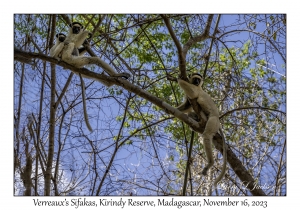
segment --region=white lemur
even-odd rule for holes
[[[199,121],[198,116],[193,111],[192,106],[188,99],[197,99],[197,103],[199,104],[202,109],[202,112],[206,115],[208,119],[203,133],[203,142],[204,148],[207,158],[208,164],[204,168],[202,172],[203,175],[207,175],[207,171],[213,166],[214,162],[212,151],[212,140],[215,134],[220,130],[221,135],[223,139],[223,165],[221,173],[217,178],[214,183],[215,187],[218,182],[222,179],[225,174],[227,158],[227,149],[224,136],[222,130],[220,129],[219,114],[218,109],[211,97],[207,93],[203,91],[202,86],[203,82],[202,77],[200,74],[195,73],[190,76],[189,83],[179,78],[177,80],[179,85],[185,93],[186,97],[185,101],[177,107],[178,110],[188,114],[189,117],[191,117],[197,121]]]
[[[66,37],[65,34],[61,33],[57,34],[56,35],[56,42],[54,46],[50,49],[50,56],[51,56],[59,60],[60,60],[61,56],[61,53],[64,46],[64,42]],[[81,83],[82,97],[83,102],[83,106],[84,116],[87,127],[88,128],[91,133],[93,130],[89,122],[87,112],[86,105],[86,101],[85,86],[84,81],[80,73],[79,75]],[[76,48],[74,48],[72,54],[74,56],[82,55],[85,51],[85,47],[82,47],[78,49]],[[72,73],[73,75],[73,72]]]
[[[113,68],[104,61],[98,57],[76,56],[72,55],[73,50],[77,48],[77,49],[82,45],[86,38],[90,33],[89,31],[83,30],[83,26],[79,23],[77,22],[73,22],[73,23],[69,25],[69,31],[67,36],[64,42],[64,46],[62,49],[62,60],[78,68],[81,68],[86,65],[91,64],[95,64],[97,65],[107,72],[110,76],[117,77],[123,77],[127,80],[130,76],[131,75],[125,72],[121,73],[117,73]],[[112,84],[106,81],[99,81],[101,82],[107,86],[111,86]]]

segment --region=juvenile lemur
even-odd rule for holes
[[[201,106],[202,110],[208,119],[204,131],[202,135],[204,140],[203,142],[205,151],[207,158],[208,164],[204,168],[202,172],[203,175],[207,175],[207,171],[213,166],[214,162],[212,151],[212,140],[214,136],[218,131],[220,127],[219,116],[219,111],[211,97],[207,93],[203,91],[202,86],[203,82],[202,77],[200,74],[195,73],[190,76],[189,83],[179,78],[177,80],[179,85],[185,93],[186,97],[185,101],[177,107],[178,110],[188,114],[189,116],[193,118],[197,121],[199,121],[197,114],[193,112],[192,107],[188,99],[197,99],[197,103]],[[222,169],[221,173],[217,178],[214,183],[215,186],[223,177],[225,173],[226,167],[227,158],[226,145],[223,133],[221,135],[223,139],[223,156],[224,160]]]
[[[75,49],[77,49],[82,45],[86,38],[90,33],[89,31],[85,30],[83,30],[83,26],[79,23],[77,22],[73,22],[73,23],[69,25],[69,31],[63,43],[58,44],[54,50],[54,55],[60,55],[60,51],[61,53],[61,59],[66,62],[78,68],[81,68],[86,65],[91,64],[95,64],[100,67],[107,72],[110,76],[117,77],[123,77],[127,80],[130,76],[131,75],[125,72],[121,73],[117,73],[113,68],[104,61],[98,57],[76,56],[73,55],[74,48]],[[109,81],[98,80],[102,83],[107,86],[111,86],[112,85]]]

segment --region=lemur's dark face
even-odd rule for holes
[[[64,41],[66,37],[64,36],[59,36],[59,40],[60,42],[64,42]]]
[[[58,33],[60,34],[56,34],[56,36],[60,42],[64,42],[64,41],[66,37],[63,33]]]
[[[81,25],[77,24],[73,24],[72,26],[72,30],[73,34],[77,34],[81,31],[82,27]]]
[[[197,86],[200,85],[201,81],[201,78],[196,76],[194,76],[193,78],[192,76],[191,83]]]
[[[190,83],[196,86],[199,86],[200,85],[202,80],[202,76],[200,74],[196,73],[195,73],[191,75],[190,78]]]

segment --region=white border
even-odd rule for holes
[[[295,155],[300,153],[297,150],[299,140],[297,130],[299,130],[299,103],[297,99],[299,95],[299,81],[298,77],[300,72],[297,61],[299,60],[299,19],[300,21],[298,6],[294,1],[264,1],[260,0],[244,1],[237,0],[233,1],[216,0],[212,1],[164,1],[160,0],[144,1],[95,1],[91,0],[86,2],[72,1],[45,1],[29,0],[27,1],[1,1],[0,12],[2,46],[1,55],[1,75],[0,79],[1,101],[1,145],[0,149],[1,177],[0,181],[1,191],[1,205],[3,209],[19,208],[33,207],[33,197],[14,197],[13,194],[13,67],[13,14],[18,13],[121,13],[125,14],[130,13],[224,13],[228,14],[233,13],[287,13],[288,39],[288,62],[287,66],[288,94],[288,130],[287,155],[288,164],[287,191],[287,197],[249,197],[249,200],[268,200],[268,208],[278,207],[276,208],[298,206],[298,191],[300,186],[297,178],[300,172],[299,167],[299,158]],[[157,197],[132,197],[136,200],[152,200],[157,201]],[[40,197],[40,199],[47,200],[62,200],[63,198],[54,198]],[[230,197],[234,200],[244,200],[244,197]],[[211,197],[211,200],[222,200],[226,198]],[[197,199],[193,198],[176,197],[181,200],[189,199]],[[94,200],[98,200],[100,197],[89,197]],[[171,207],[164,207],[164,209],[171,209]],[[224,209],[233,207],[221,207]],[[71,209],[75,207],[65,207]],[[204,197],[198,197],[199,200]]]

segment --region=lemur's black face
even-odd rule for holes
[[[60,42],[64,42],[64,41],[66,37],[64,36],[59,36],[59,40]]]
[[[64,42],[64,41],[66,37],[63,33],[58,33],[60,34],[56,34],[56,36],[60,42]]]
[[[73,34],[77,34],[81,31],[82,27],[82,26],[78,24],[74,24],[72,27],[72,30]]]
[[[199,86],[202,80],[202,76],[201,75],[197,73],[193,73],[190,77],[190,80],[191,84],[196,85],[194,86]]]
[[[201,78],[197,77],[193,77],[191,81],[191,83],[197,86],[200,85],[201,81]]]

